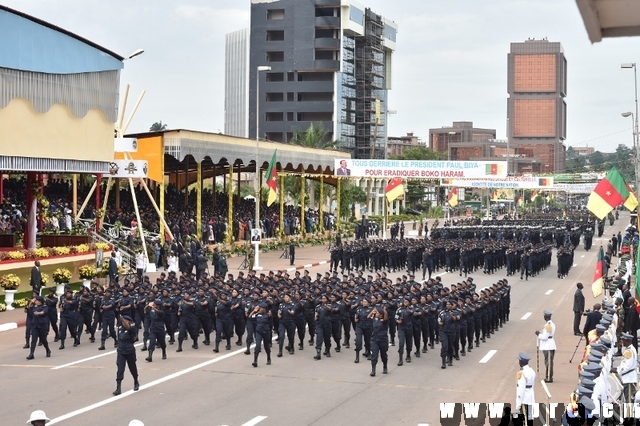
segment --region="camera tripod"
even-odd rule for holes
[[[248,269],[249,265],[248,256],[246,253],[243,261],[239,266],[238,268],[239,270],[244,269]]]
[[[289,259],[289,254],[288,247],[285,247],[285,248],[280,256],[280,259],[284,258],[285,259]]]

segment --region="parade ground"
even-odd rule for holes
[[[201,344],[197,351],[187,342],[182,353],[175,353],[177,345],[168,346],[168,360],[156,355],[152,363],[145,362],[146,352],[137,351],[141,388],[137,393],[132,391],[133,381],[127,371],[123,385],[123,393],[115,398],[111,394],[115,387],[116,355],[112,340],[107,341],[107,351],[98,351],[99,342],[90,343],[87,335],[83,335],[81,346],[59,350],[50,333],[53,355],[49,358],[44,358],[44,348],[38,347],[34,361],[25,360],[28,350],[23,349],[25,328],[21,327],[0,333],[0,363],[2,370],[1,400],[5,403],[2,424],[24,424],[31,411],[42,408],[52,420],[51,424],[78,425],[127,425],[131,419],[140,419],[147,425],[181,424],[185,425],[400,425],[439,424],[441,402],[506,402],[514,404],[518,353],[524,351],[532,355],[531,366],[537,368],[535,331],[544,327],[543,310],[551,310],[557,327],[554,383],[548,383],[552,402],[565,404],[577,381],[577,369],[584,347],[584,338],[573,361],[569,362],[581,337],[574,336],[572,304],[577,281],[585,284],[586,309],[595,303],[590,291],[598,249],[615,233],[624,230],[629,221],[629,213],[624,211],[613,226],[606,226],[603,238],[594,238],[592,250],[586,253],[582,245],[576,248],[573,268],[566,279],[557,279],[555,252],[550,268],[527,280],[520,280],[519,275],[508,277],[511,288],[511,319],[486,341],[444,370],[440,368],[439,346],[399,367],[396,345],[389,348],[389,373],[370,377],[370,363],[363,358],[359,364],[354,363],[354,345],[319,361],[314,360],[315,351],[305,342],[305,348],[279,358],[273,353],[271,366],[265,365],[266,355],[261,355],[258,368],[251,367],[253,357],[244,355],[244,348],[233,345],[231,350],[213,354],[212,347]],[[297,249],[295,269],[309,269],[312,276],[329,270],[329,253],[323,245]],[[265,271],[292,268],[280,252],[262,253],[260,259]],[[492,275],[484,275],[481,270],[471,274],[478,290],[506,277],[503,269]],[[541,353],[535,389],[536,402],[547,403],[540,381],[543,377],[544,361]],[[0,314],[0,323],[23,322],[26,315],[20,310]],[[441,270],[436,273],[447,287],[464,277]],[[229,272],[236,274],[242,258],[228,259]],[[402,272],[388,274],[394,281]]]

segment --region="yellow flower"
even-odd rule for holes
[[[49,257],[49,251],[45,248],[37,248],[33,250],[36,257],[37,258],[42,258]]]
[[[45,273],[41,274],[41,283],[44,285],[48,284],[50,279],[48,274],[43,274]]]
[[[87,264],[80,267],[78,272],[81,279],[86,279],[90,280],[96,277],[97,273],[97,270],[95,266]]]
[[[6,274],[8,275],[0,276],[0,287],[4,288],[6,290],[16,290],[20,285],[21,281],[19,277],[17,275],[13,274]]]
[[[69,283],[72,275],[69,269],[65,268],[57,268],[53,273],[53,278],[56,283]]]
[[[110,244],[101,242],[94,243],[97,250],[110,250],[111,247]]]
[[[25,254],[23,251],[19,251],[15,250],[17,251],[9,251],[8,254],[9,258],[12,259],[25,259]]]
[[[54,247],[53,249],[55,254],[58,255],[66,255],[70,253],[70,248],[68,247],[60,246],[58,247]]]
[[[87,244],[81,244],[77,246],[76,245],[76,249],[78,253],[84,253],[89,251],[90,249],[89,245]]]

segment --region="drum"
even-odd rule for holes
[[[607,389],[610,395],[617,401],[619,400],[623,390],[623,386],[621,382],[615,373],[610,373],[607,379]]]

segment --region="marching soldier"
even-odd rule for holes
[[[543,351],[545,367],[545,382],[549,383],[553,383],[553,366],[556,347],[554,336],[556,331],[556,326],[551,320],[552,313],[546,309],[543,313],[546,323],[542,331],[536,331],[535,333],[539,341],[539,350]]]
[[[383,364],[383,374],[387,374],[387,367],[388,357],[387,353],[389,345],[388,336],[388,314],[386,307],[382,306],[382,308],[378,307],[371,310],[368,315],[367,318],[372,320],[371,349],[371,361],[372,369],[370,376],[374,377],[376,374],[376,367],[378,360],[378,356],[379,354]]]
[[[118,330],[118,339],[119,343],[117,353],[117,371],[116,380],[117,386],[113,394],[116,396],[121,394],[121,383],[124,377],[125,364],[127,364],[130,372],[134,380],[134,392],[139,390],[138,372],[136,362],[136,353],[134,344],[137,339],[137,329],[130,316],[119,316],[120,326]]]

